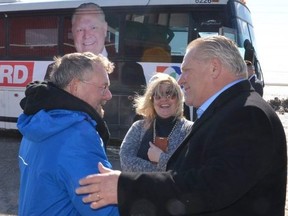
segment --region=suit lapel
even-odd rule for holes
[[[189,142],[190,138],[199,130],[199,128],[203,126],[211,117],[220,108],[230,101],[237,97],[241,92],[246,91],[248,92],[251,91],[251,86],[248,80],[244,80],[227,89],[218,96],[205,111],[200,118],[195,121],[189,134],[188,133],[182,142],[178,147],[170,158],[168,162],[167,167],[172,161],[177,160],[177,156],[184,148]]]

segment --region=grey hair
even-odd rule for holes
[[[75,53],[67,54],[62,57],[54,57],[55,62],[53,66],[51,75],[50,80],[53,83],[58,87],[63,89],[68,86],[71,81],[76,78],[76,79],[83,80],[86,75],[94,73],[94,66],[99,67],[103,67],[108,74],[112,73],[114,69],[114,64],[107,59],[107,58],[100,54],[96,55],[90,52],[86,52],[82,53]]]
[[[235,74],[235,76],[242,77],[247,77],[247,72],[246,65],[238,49],[236,44],[231,40],[223,36],[217,35],[219,36],[214,36],[202,38],[199,38],[191,42],[187,47],[187,51],[194,47],[197,49],[197,58],[204,60],[215,58],[219,59],[231,72]]]
[[[105,14],[101,7],[97,4],[91,2],[89,3],[84,3],[77,7],[74,12],[72,16],[72,24],[74,23],[76,15],[89,14],[89,13],[94,14],[100,15],[99,17],[101,21],[106,22],[105,15]]]

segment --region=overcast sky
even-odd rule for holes
[[[272,1],[264,0],[246,0],[248,6],[250,10],[252,15],[252,19],[255,31],[257,43],[257,53],[259,57],[266,82],[288,83],[288,0],[276,0]]]

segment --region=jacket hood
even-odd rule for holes
[[[51,82],[41,82],[37,81],[29,84],[26,89],[25,93],[25,97],[21,100],[20,105],[23,110],[24,114],[29,115],[33,115],[43,109],[49,111],[49,110],[60,109],[70,110],[83,112],[87,114],[94,120],[97,122],[96,129],[101,137],[105,145],[108,143],[110,134],[106,125],[104,121],[94,108],[82,100],[57,87]]]
[[[94,128],[96,126],[96,122],[88,115],[85,113],[76,111],[64,110],[53,110],[49,111],[41,110],[33,115],[28,115],[24,114],[20,115],[18,119],[17,126],[22,135],[28,139],[32,141],[39,142],[44,140],[72,126],[73,125],[83,121],[84,120],[88,120]]]

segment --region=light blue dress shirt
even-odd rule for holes
[[[224,91],[234,85],[246,79],[240,79],[235,81],[234,81],[225,86],[220,90],[213,95],[207,100],[198,108],[196,112],[197,114],[197,118],[199,119],[205,111],[216,98]]]

